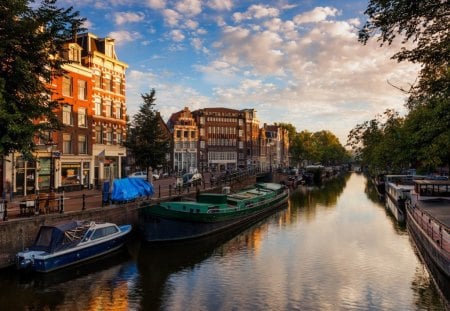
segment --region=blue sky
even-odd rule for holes
[[[357,41],[357,29],[364,23],[367,1],[346,0],[338,1],[289,0],[269,1],[219,0],[60,0],[59,5],[72,6],[87,18],[86,27],[99,37],[109,36],[116,40],[116,52],[119,58],[130,66],[127,71],[127,112],[132,116],[142,103],[140,94],[149,92],[153,87],[156,91],[156,107],[166,121],[172,113],[188,107],[193,110],[206,107],[225,107],[235,109],[254,108],[261,123],[285,122],[293,124],[298,131],[305,130],[311,131],[330,130],[345,144],[349,131],[359,123],[370,119],[390,108],[403,112],[405,95],[391,85],[406,88],[416,80],[418,67],[407,63],[399,64],[389,58],[400,48],[400,42],[396,42],[390,47],[380,47],[374,39],[364,46]]]

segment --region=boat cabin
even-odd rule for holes
[[[414,191],[419,197],[419,199],[425,199],[430,198],[428,199],[439,198],[445,198],[450,199],[450,181],[446,180],[414,180]]]

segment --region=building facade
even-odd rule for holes
[[[122,173],[122,161],[126,156],[126,148],[122,145],[126,138],[126,112],[125,89],[125,72],[128,66],[123,62],[119,60],[116,54],[114,39],[110,38],[100,38],[90,33],[86,33],[78,36],[76,41],[82,48],[82,64],[91,70],[92,74],[92,97],[90,111],[92,118],[92,128],[91,132],[92,140],[92,152],[93,160],[92,164],[93,176],[93,182],[96,186],[103,181],[121,177]]]
[[[199,130],[196,122],[190,110],[186,106],[182,111],[172,114],[167,123],[168,128],[172,136],[173,142],[173,149],[171,155],[172,168],[174,172],[180,174],[188,172],[193,172],[197,171],[199,167],[198,158],[198,148],[201,144],[201,140],[199,140]]]
[[[61,120],[63,127],[61,131],[36,133],[34,140],[36,147],[33,160],[25,161],[19,153],[11,154],[3,160],[3,193],[7,192],[11,195],[26,195],[51,189],[72,190],[90,187],[106,179],[121,176],[121,158],[126,156],[125,149],[122,145],[126,131],[125,72],[127,65],[117,59],[114,48],[114,40],[109,38],[99,38],[92,34],[88,33],[76,37],[65,45],[64,51],[58,56],[70,61],[62,67],[64,74],[55,78],[49,86],[52,92],[52,99],[61,99],[59,107],[55,111],[56,116]],[[46,120],[36,120],[36,122],[46,122]]]
[[[201,163],[200,170],[222,171],[229,170],[235,170],[241,165],[245,165],[245,124],[244,113],[239,110],[224,108],[206,108],[197,110],[192,113],[198,125],[199,131],[199,140],[198,157]]]

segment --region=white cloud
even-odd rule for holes
[[[190,29],[194,30],[198,28],[198,22],[191,19],[189,19],[185,22],[185,26]]]
[[[407,63],[398,63],[390,59],[394,51],[401,48],[397,45],[380,48],[375,40],[369,41],[367,45],[360,44],[357,39],[357,19],[324,22],[325,18],[338,14],[337,10],[320,8],[311,12],[327,14],[307,14],[296,18],[298,22],[313,21],[307,30],[297,30],[291,21],[274,18],[255,28],[224,26],[222,36],[214,45],[221,57],[200,69],[206,79],[222,82],[214,91],[220,105],[227,105],[238,103],[242,105],[256,104],[260,119],[271,120],[277,115],[277,119],[294,124],[299,129],[305,128],[314,131],[330,128],[345,144],[345,138],[349,131],[358,123],[373,118],[374,114],[382,112],[387,108],[393,108],[403,112],[404,95],[386,82],[409,84],[417,75],[418,67]],[[237,82],[233,84],[224,82],[219,80],[222,75]],[[259,78],[247,81],[247,76]],[[222,67],[217,64],[227,64]]]
[[[185,37],[181,30],[175,29],[177,30],[172,30],[170,33],[171,39],[176,42],[184,41]]]
[[[165,9],[164,11],[163,9],[163,14],[166,24],[173,27],[178,25],[180,19],[182,18],[180,14],[177,12],[171,9]]]
[[[127,12],[118,12],[114,14],[115,20],[115,24],[117,25],[121,25],[126,23],[130,23],[142,21],[144,18],[145,17],[143,13]]]
[[[314,23],[326,20],[328,16],[335,16],[340,13],[339,12],[336,8],[326,7],[316,7],[311,11],[303,13],[298,15],[294,18],[294,22],[297,24],[312,23]]]
[[[241,13],[237,12],[233,14],[233,17],[234,21],[238,23],[244,20],[255,19],[259,19],[267,17],[275,17],[279,15],[279,11],[278,9],[267,6],[261,5],[251,5],[245,13]]]
[[[207,2],[207,5],[211,8],[215,10],[222,11],[226,10],[228,11],[232,9],[233,5],[233,1],[231,0],[211,0]]]
[[[164,0],[147,0],[146,2],[148,7],[152,8],[153,9],[161,9],[165,8],[166,5],[166,1]]]
[[[199,14],[202,12],[201,1],[202,0],[184,0],[176,2],[175,7],[176,10],[181,13],[188,16],[194,16]]]
[[[115,39],[116,45],[120,46],[128,42],[131,42],[142,38],[141,34],[137,32],[121,31],[113,31],[108,34],[108,37]]]

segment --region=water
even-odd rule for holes
[[[398,225],[378,200],[362,175],[352,174],[334,181],[319,189],[300,188],[294,192],[288,205],[252,227],[235,234],[204,241],[168,247],[151,247],[137,240],[128,246],[128,251],[82,267],[38,276],[19,276],[13,271],[2,271],[0,275],[0,305],[2,310],[443,310],[443,305],[426,269],[416,253],[406,229]]]

